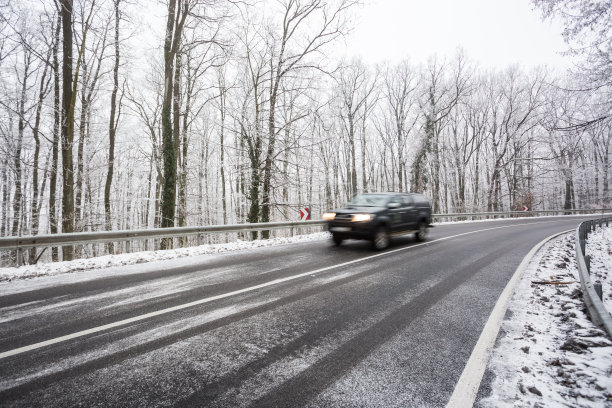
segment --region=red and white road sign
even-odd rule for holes
[[[523,211],[529,211],[529,207],[525,205],[523,207]]]
[[[309,208],[305,207],[305,208],[300,209],[300,221],[302,221],[309,220],[310,218],[309,212]]]

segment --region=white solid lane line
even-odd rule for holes
[[[446,407],[453,408],[472,407],[474,402],[496,339],[510,300],[515,288],[533,257],[541,247],[549,241],[561,235],[574,231],[573,229],[554,234],[544,239],[531,249],[529,253],[525,256],[508,283],[496,303],[495,307],[491,313],[467,363],[456,385],[453,393]]]
[[[494,227],[467,232],[437,239],[410,246],[388,251],[362,258],[283,278],[277,279],[257,285],[226,293],[167,308],[100,326],[77,332],[40,342],[10,350],[0,353],[0,359],[20,354],[47,346],[59,343],[76,338],[100,332],[132,323],[192,307],[212,302],[218,300],[272,286],[298,279],[319,273],[361,262],[426,245],[459,237],[471,234],[493,230],[507,228],[511,228],[528,225],[552,223],[559,222],[559,220],[554,221],[546,221]]]

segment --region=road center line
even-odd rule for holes
[[[0,353],[0,360],[6,358],[51,345],[118,327],[143,320],[200,305],[241,294],[276,285],[334,269],[343,267],[399,252],[434,243],[452,239],[467,235],[493,230],[507,228],[512,228],[520,226],[551,223],[559,222],[559,220],[554,220],[494,227],[471,231],[437,239],[410,246],[387,251],[354,260],[283,278],[276,279],[271,281],[226,293],[194,301],[148,313],[100,326],[51,339]]]

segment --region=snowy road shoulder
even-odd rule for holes
[[[501,333],[489,361],[488,370],[495,375],[491,385],[492,394],[477,403],[478,407],[545,406],[603,407],[612,405],[612,344],[603,331],[593,325],[587,316],[582,298],[574,253],[574,234],[568,234],[549,243],[538,252],[525,272],[510,303],[506,319],[502,322]],[[592,242],[591,250],[604,252],[594,256],[605,265],[612,239],[612,229],[608,229]],[[568,284],[550,284],[551,280]]]

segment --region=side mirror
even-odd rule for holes
[[[400,204],[396,202],[392,202],[388,204],[388,208],[391,209],[396,209],[400,207]]]

